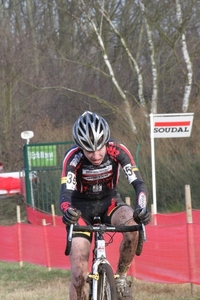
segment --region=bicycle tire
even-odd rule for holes
[[[98,300],[111,300],[116,299],[118,298],[117,293],[115,281],[113,272],[111,266],[107,263],[103,263],[105,264],[100,264],[98,269],[99,275],[98,285],[97,290]]]

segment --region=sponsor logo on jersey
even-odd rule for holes
[[[95,181],[104,179],[110,177],[111,174],[109,173],[105,173],[107,174],[103,174],[98,176],[84,176],[84,180],[91,181]]]
[[[89,170],[85,168],[82,170],[83,180],[86,181],[90,182],[90,185],[92,182],[99,181],[106,181],[108,177],[109,178],[110,178],[112,174],[112,165],[111,165],[96,169],[89,169]]]
[[[70,165],[74,167],[76,167],[80,161],[83,155],[81,152],[79,153],[74,155],[74,157],[71,162]]]
[[[138,204],[139,204],[141,208],[145,208],[147,203],[146,200],[146,196],[144,192],[141,192],[138,197]]]
[[[120,152],[119,151],[116,147],[116,146],[112,144],[111,143],[107,149],[107,153],[111,156],[116,158],[117,156],[117,154],[118,156]]]
[[[93,193],[97,193],[102,192],[102,184],[95,184],[97,185],[93,185],[92,190],[93,188]]]
[[[82,174],[85,175],[91,175],[91,176],[95,174],[101,175],[102,174],[107,173],[112,171],[112,165],[107,166],[102,168],[94,169],[84,169],[83,167]]]

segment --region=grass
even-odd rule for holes
[[[26,221],[26,205],[21,195],[14,195],[16,196],[5,197],[1,197],[0,200],[0,225],[12,225],[16,223],[17,221],[17,215],[16,210],[17,206],[20,206],[20,210],[21,218],[22,221]]]
[[[62,270],[54,269],[50,271],[44,267],[27,264],[24,264],[22,268],[18,263],[10,263],[0,262],[0,299],[8,300],[34,300],[38,299],[46,300],[44,299],[53,300],[69,300],[69,290],[70,272]],[[191,293],[191,288],[190,284],[167,284],[149,283],[141,281],[135,279],[133,282],[133,291],[134,299],[141,300],[172,300],[170,299],[179,300],[193,299],[200,300],[200,286],[193,286],[193,296]]]
[[[69,293],[70,271],[54,269],[48,272],[48,268],[29,264],[23,264],[23,267],[20,267],[19,263],[0,262],[0,299],[8,300],[42,300],[69,300]],[[191,299],[200,300],[200,286],[187,284],[163,284],[146,282],[134,279],[133,282],[133,291],[134,299],[141,300],[189,300]],[[25,204],[20,197],[12,197],[5,199],[0,199],[0,225],[11,225],[16,223],[16,205],[20,205],[21,213],[21,219],[26,221],[26,217]]]
[[[47,268],[28,264],[24,264],[22,268],[16,263],[8,263],[0,262],[0,299],[25,300],[46,299],[67,300],[69,299],[68,295],[69,285],[69,271],[57,270],[57,269],[49,271]]]

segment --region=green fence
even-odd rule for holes
[[[73,142],[68,142],[49,143],[37,144],[28,144],[24,145],[24,160],[25,182],[26,191],[25,192],[27,204],[39,209],[47,212],[51,212],[51,205],[54,204],[56,214],[59,214],[60,212],[58,205],[59,201],[58,202],[59,197],[61,181],[61,174],[62,164],[65,152],[73,145]]]

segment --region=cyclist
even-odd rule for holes
[[[93,223],[93,218],[98,215],[103,223],[115,225],[133,225],[141,222],[146,226],[150,221],[150,215],[146,207],[147,203],[147,190],[132,156],[127,148],[122,144],[110,139],[110,131],[109,126],[105,119],[96,113],[86,111],[78,118],[73,127],[73,137],[75,144],[72,148],[67,151],[64,158],[61,179],[60,208],[63,214],[63,221],[66,225],[73,224],[77,222],[81,225],[89,224]],[[70,300],[83,300],[87,299],[87,285],[86,281],[88,272],[88,262],[90,250],[91,236],[89,233],[74,233],[72,248],[70,254],[71,273],[70,294]],[[138,240],[138,232],[123,233],[123,239],[119,248],[120,253],[116,272],[119,276],[115,279],[119,298],[129,300],[133,299],[130,286],[126,279],[126,274],[135,254]],[[130,206],[123,202],[116,189],[118,181],[120,167],[123,169],[129,182],[135,190],[136,194],[136,202],[134,211]]]

